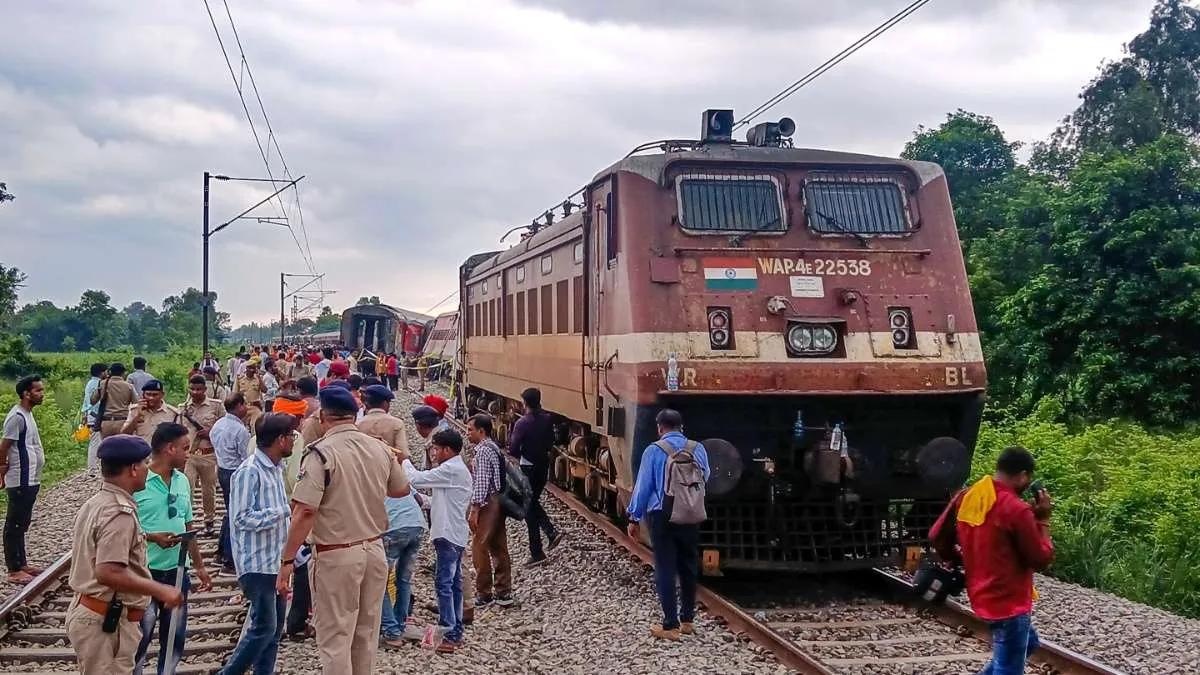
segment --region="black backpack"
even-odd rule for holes
[[[501,466],[500,477],[501,487],[498,497],[502,510],[507,517],[523,521],[530,503],[532,490],[527,478],[519,467],[510,462],[504,460],[502,455],[500,460]]]

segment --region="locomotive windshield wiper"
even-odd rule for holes
[[[811,212],[822,218],[827,223],[843,233],[855,237],[864,248],[869,248],[869,241],[865,236],[846,227],[833,217],[826,214],[812,207]]]

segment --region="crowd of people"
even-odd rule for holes
[[[421,441],[413,458],[404,420],[392,414],[393,383],[358,368],[378,366],[335,350],[245,350],[222,367],[208,354],[188,381],[188,395],[178,406],[165,403],[164,384],[149,373],[146,360],[138,356],[130,373],[121,363],[93,365],[79,413],[91,431],[87,468],[101,475],[102,487],[80,510],[74,526],[70,584],[76,595],[67,614],[66,627],[83,673],[142,672],[157,636],[157,673],[173,673],[186,649],[188,596],[212,589],[212,569],[234,576],[249,606],[246,627],[221,673],[272,672],[280,639],[315,639],[325,673],[372,673],[377,647],[401,648],[418,640],[444,654],[463,648],[475,609],[514,605],[510,557],[500,496],[506,462],[518,463],[537,488],[529,507],[530,566],[547,562],[540,534],[546,533],[550,552],[563,540],[537,501],[546,480],[551,434],[536,388],[525,392],[527,411],[506,454],[493,439],[495,422],[488,414],[473,415],[467,422],[467,441],[447,423],[448,400],[431,394],[409,413]],[[19,403],[6,418],[0,456],[23,458],[4,468],[10,503],[3,542],[11,580],[23,584],[40,572],[27,562],[23,538],[33,513],[44,456],[31,410],[44,399],[45,384],[36,375],[17,382]],[[418,554],[427,545],[433,550],[438,620],[426,627],[415,619],[412,578]],[[218,538],[215,560],[206,562],[195,537],[201,534]],[[464,587],[463,559],[469,546],[473,564]],[[218,519],[215,494],[219,491],[226,512]],[[192,487],[200,488],[199,508],[192,510]]]

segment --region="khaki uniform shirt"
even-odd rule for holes
[[[261,402],[263,399],[263,386],[259,375],[251,378],[243,374],[237,378],[234,389],[234,393],[243,393],[247,404],[255,402]]]
[[[127,419],[129,407],[138,401],[138,397],[132,385],[119,376],[111,376],[100,384],[92,397],[91,403],[97,403],[107,395],[102,419],[106,421],[119,421]]]
[[[151,576],[147,566],[145,535],[138,521],[136,503],[131,495],[111,483],[105,482],[98,493],[86,501],[77,514],[73,529],[73,552],[68,585],[77,593],[107,600],[113,596],[113,590],[100,584],[96,578],[96,567],[104,562],[124,565],[136,575],[149,580]],[[121,592],[117,596],[127,607],[146,608],[150,601],[150,596]]]
[[[226,415],[223,402],[214,398],[208,398],[202,404],[197,404],[189,397],[180,408],[180,423],[189,430],[190,450],[194,452],[204,449],[212,449],[211,441],[207,438],[197,438],[197,423],[203,429],[210,431],[217,420]]]
[[[137,424],[132,433],[145,439],[148,443],[152,442],[152,436],[160,423],[176,422],[180,420],[178,408],[163,403],[157,411],[145,411],[141,422]],[[136,403],[128,407],[127,419],[134,419],[139,413],[140,403]]]
[[[334,426],[321,439],[309,446],[304,455],[292,499],[318,509],[311,536],[312,543],[325,545],[352,543],[381,536],[388,528],[388,517],[384,501],[389,491],[398,491],[408,486],[408,480],[401,466],[383,443],[361,432],[350,423]]]
[[[224,384],[217,380],[206,381],[206,396],[209,398],[214,399],[222,403],[229,394],[228,388]]]
[[[390,447],[408,453],[408,444],[405,424],[398,418],[381,409],[373,409],[368,411],[362,420],[356,424],[359,430],[382,441]]]
[[[287,379],[292,379],[297,380],[312,375],[312,370],[311,365],[304,361],[301,357],[297,356],[288,366],[288,370]]]

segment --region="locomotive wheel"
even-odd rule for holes
[[[508,429],[506,424],[500,423],[495,430],[495,439],[500,447],[505,447],[507,444],[507,437]]]
[[[555,484],[561,488],[566,489],[570,489],[570,483],[569,460],[560,454],[555,457],[553,467],[553,474],[552,478]]]
[[[605,498],[607,493],[603,486],[603,476],[597,471],[591,471],[583,481],[584,494],[586,502],[591,509],[598,512],[604,512],[605,508]]]

